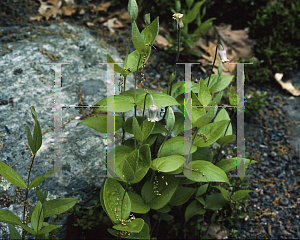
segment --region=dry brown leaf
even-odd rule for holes
[[[92,27],[96,24],[90,22],[86,22],[86,24],[88,27]]]
[[[62,12],[63,15],[68,16],[72,16],[72,14],[76,13],[76,8],[73,6],[65,6],[61,8]]]
[[[79,14],[82,15],[86,12],[85,11],[84,9],[80,9]]]
[[[205,44],[204,45],[200,39],[197,43],[198,47],[199,46],[206,51],[209,55],[202,54],[203,59],[198,60],[198,62],[201,62],[203,66],[207,66],[207,64],[212,64],[214,60],[216,48],[217,44],[216,44],[212,42],[208,42],[209,46],[207,47]],[[223,66],[223,70],[222,74],[225,75],[230,75],[235,71],[236,65],[234,64],[224,63]],[[220,59],[219,55],[217,54],[213,71],[217,75]],[[232,55],[232,51],[230,50],[228,51],[227,52],[227,59],[231,60],[230,61],[235,60],[234,56]]]
[[[50,17],[56,18],[57,14],[62,14],[62,12],[60,8],[62,4],[62,1],[60,0],[48,0],[48,2],[44,2],[40,0],[41,5],[38,11],[41,15],[45,17],[47,21],[48,21]],[[52,4],[52,6],[50,5],[47,4]]]
[[[232,25],[229,25],[223,24],[219,26],[214,26],[208,30],[208,35],[213,36],[216,40],[220,35],[220,39],[222,44],[225,49],[233,49],[238,57],[242,59],[245,58],[243,59],[250,57],[252,53],[252,47],[255,45],[256,41],[252,39],[249,39],[248,34],[248,29],[240,30],[231,30]]]
[[[94,12],[99,13],[97,12],[102,11],[106,12],[108,8],[111,4],[111,2],[102,3],[104,2],[100,3],[100,5],[90,4],[89,4],[91,8],[91,12],[94,13]]]
[[[209,234],[212,239],[222,239],[226,237],[227,237],[227,232],[228,231],[224,230],[219,233],[217,235],[216,232],[220,230],[220,225],[215,223],[212,223],[209,228],[207,233]],[[207,223],[204,223],[205,226],[207,226]]]
[[[105,22],[105,21],[108,19],[104,17],[100,17],[96,19],[93,21],[93,24]]]
[[[125,9],[120,10],[122,11],[117,11],[116,14],[117,17],[124,21],[131,21],[130,17],[128,13]]]
[[[169,43],[168,40],[161,35],[159,34],[156,39],[154,43],[154,47],[155,46],[161,49],[167,46],[171,47],[173,45]]]
[[[112,34],[113,33],[115,32],[114,28],[120,28],[125,26],[126,25],[121,22],[116,18],[111,18],[113,19],[109,19],[107,22],[103,23],[103,26],[106,26]]]
[[[282,87],[284,89],[291,93],[294,96],[300,96],[300,91],[292,85],[291,80],[289,80],[285,83],[281,81],[281,80],[283,76],[283,74],[281,73],[276,73],[274,77],[276,80]]]
[[[38,15],[34,17],[30,17],[29,19],[30,21],[34,21],[35,20],[39,21],[44,17],[42,15]]]

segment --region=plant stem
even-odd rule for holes
[[[28,180],[26,192],[26,196],[24,204],[23,215],[23,225],[24,223],[27,227],[27,220],[25,223],[25,210],[28,209],[28,203],[27,198],[28,200],[29,186],[30,177],[31,169],[32,167],[35,159],[35,155],[33,155],[32,163],[31,164],[29,169]],[[23,229],[22,232],[22,240],[25,240],[25,236],[27,233],[25,229]]]
[[[121,144],[123,145],[125,138],[125,130],[126,129],[122,128],[123,134]],[[125,93],[126,81],[127,76],[124,76],[124,91]],[[122,117],[125,124],[125,112],[123,112]]]
[[[219,45],[219,43],[216,47],[215,55],[213,65],[210,73],[207,87],[209,87],[209,84],[210,80],[213,70],[216,58],[217,53],[217,49]]]

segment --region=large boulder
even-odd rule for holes
[[[0,55],[0,160],[14,169],[24,180],[28,178],[28,170],[32,160],[29,150],[27,146],[26,125],[30,128],[32,135],[34,128],[34,121],[29,107],[34,106],[42,132],[42,145],[37,154],[30,175],[31,181],[53,169],[55,160],[54,155],[55,138],[54,117],[54,105],[59,104],[59,100],[54,101],[55,88],[54,81],[55,66],[50,62],[69,62],[62,65],[61,104],[70,105],[78,105],[81,100],[85,106],[95,104],[107,95],[106,81],[107,66],[99,63],[105,63],[108,52],[116,62],[122,62],[116,50],[101,43],[91,35],[86,29],[72,26],[66,23],[57,25],[52,23],[49,27],[25,28],[19,29],[18,37],[26,35],[27,39],[6,43],[7,49],[2,44]],[[48,188],[49,194],[47,200],[62,198],[78,198],[77,206],[85,208],[93,205],[93,200],[99,201],[99,193],[107,172],[103,161],[106,157],[106,133],[101,133],[83,124],[76,125],[84,115],[79,113],[80,109],[76,108],[62,108],[61,119],[55,119],[61,123],[61,147],[62,153],[61,164],[69,164],[71,167],[62,167],[62,177],[49,177],[39,186],[43,192]],[[15,186],[0,176],[0,197],[8,196],[12,201],[8,204],[0,200],[0,208],[9,210],[16,215],[23,221],[23,208],[21,204],[25,198],[19,198]],[[56,224],[62,224],[58,236],[64,238],[66,234],[66,227],[67,215],[64,215],[62,221],[56,221]],[[35,190],[31,190],[28,196],[29,210],[38,202]],[[8,238],[8,224],[1,222],[0,233],[0,238]],[[133,89],[133,79],[128,76],[126,84],[126,90]],[[116,134],[115,147],[120,145],[120,139]],[[82,98],[78,95],[80,89],[83,93]],[[16,226],[17,230],[21,233],[21,227]],[[119,82],[116,74],[116,88]],[[28,234],[27,239],[34,237]],[[86,113],[91,110],[83,109]],[[133,135],[127,134],[126,138]],[[47,221],[50,223],[52,217]],[[5,31],[3,27],[0,31]],[[120,129],[117,133],[122,133]]]

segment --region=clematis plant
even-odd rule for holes
[[[235,183],[235,178],[228,179],[227,173],[236,169],[236,158],[223,159],[219,157],[225,145],[234,141],[236,137],[232,132],[231,119],[224,108],[218,111],[218,104],[221,100],[224,89],[230,84],[233,76],[222,75],[222,62],[227,62],[226,52],[220,44],[219,54],[221,59],[218,69],[218,74],[211,74],[206,80],[200,79],[199,83],[191,82],[192,112],[185,111],[185,88],[185,81],[174,84],[172,92],[172,84],[176,77],[176,63],[169,79],[169,86],[162,94],[146,89],[138,89],[126,90],[126,79],[129,74],[135,73],[135,87],[140,68],[142,77],[142,71],[151,53],[151,47],[157,37],[159,28],[159,21],[158,17],[151,22],[149,13],[145,17],[146,28],[140,32],[135,21],[138,15],[138,7],[135,0],[128,0],[128,10],[132,23],[126,58],[122,67],[115,64],[113,70],[123,76],[124,82],[123,91],[118,95],[109,96],[95,104],[107,106],[108,100],[115,99],[115,112],[124,114],[115,117],[115,131],[123,128],[122,144],[107,155],[115,155],[115,170],[109,167],[106,159],[103,159],[109,173],[115,173],[116,176],[106,178],[100,193],[101,206],[114,225],[107,231],[118,238],[141,239],[149,239],[153,236],[156,224],[151,226],[150,216],[158,221],[165,220],[176,229],[171,212],[181,213],[184,224],[196,217],[198,221],[197,230],[202,238],[208,238],[207,234],[211,223],[221,221],[221,230],[226,229],[229,237],[229,226],[233,224],[232,218],[239,218],[247,220],[245,213],[241,213],[239,207],[244,205],[244,199],[251,190],[242,190],[243,183],[248,177],[240,178],[241,182]],[[34,180],[30,183],[30,171],[27,185],[17,173],[4,163],[0,161],[0,174],[16,186],[26,189],[27,193],[34,187],[39,201],[30,211],[25,222],[25,203],[23,222],[8,210],[0,209],[0,222],[9,223],[11,238],[21,238],[13,225],[20,225],[24,230],[21,239],[25,239],[26,231],[38,236],[36,238],[48,238],[48,233],[61,225],[53,225],[43,222],[44,218],[62,213],[75,205],[78,199],[58,199],[46,201],[47,191],[43,193],[38,187],[48,176],[59,170],[61,166]],[[35,109],[31,107],[32,115],[36,123],[33,138],[27,126],[27,140],[34,155],[33,161],[42,143],[42,136]],[[77,124],[83,124],[87,126],[106,126],[108,117],[104,115],[89,118]],[[237,94],[231,85],[229,101],[231,105],[237,105]],[[180,31],[182,14],[174,14],[179,37]],[[157,119],[157,110],[163,108],[166,110],[162,120]],[[193,130],[192,139],[179,135]],[[131,39],[136,49],[129,54],[129,48]],[[137,107],[143,108],[143,116],[137,116]],[[108,53],[107,53],[107,63],[116,63]],[[134,107],[134,116],[126,116],[125,112],[130,111]],[[125,132],[133,134],[133,138],[125,139]],[[245,158],[245,166],[256,162]],[[178,106],[179,112],[174,112],[171,106]],[[206,227],[204,219],[209,219],[210,224]],[[179,42],[178,44],[176,62],[179,58]],[[96,129],[97,131],[107,133],[104,128]],[[191,126],[185,125],[186,119],[190,120]],[[214,143],[219,143],[217,149],[213,148]],[[148,117],[145,117],[145,109],[148,109]],[[103,109],[94,109],[94,114]],[[141,214],[136,218],[133,214]],[[27,224],[31,223],[32,229]]]
[[[142,72],[151,52],[151,47],[158,34],[159,24],[158,17],[151,22],[149,13],[144,18],[146,26],[140,33],[135,21],[138,14],[138,8],[135,0],[129,0],[128,11],[132,22],[131,27],[131,38],[136,50],[127,54],[122,67],[115,63],[111,56],[107,53],[107,62],[114,63],[114,71],[122,75],[124,79],[124,91],[117,95],[109,96],[95,104],[107,106],[108,100],[113,98],[115,102],[115,112],[123,113],[121,117],[116,118],[116,131],[123,128],[122,145],[114,149],[110,154],[114,155],[115,161],[115,170],[109,167],[106,159],[103,159],[107,167],[108,172],[115,173],[117,177],[108,177],[105,181],[104,185],[100,192],[100,201],[103,209],[114,225],[109,231],[112,235],[123,238],[140,239],[149,239],[153,234],[154,229],[150,221],[151,214],[150,209],[158,213],[152,216],[159,220],[166,218],[167,214],[184,204],[188,204],[182,217],[187,222],[196,215],[202,219],[209,217],[212,223],[219,220],[223,220],[222,227],[228,229],[230,225],[234,207],[237,203],[241,206],[241,200],[252,190],[236,190],[240,187],[232,186],[226,174],[236,168],[236,158],[219,159],[219,155],[226,144],[235,141],[236,137],[232,132],[231,119],[224,108],[219,111],[217,105],[221,100],[223,91],[230,83],[234,76],[222,76],[222,64],[227,62],[226,52],[220,44],[219,55],[221,59],[218,70],[218,74],[211,74],[206,80],[200,79],[199,83],[191,82],[193,106],[202,107],[193,109],[191,114],[187,112],[191,125],[184,128],[185,115],[184,102],[185,87],[184,81],[174,84],[172,92],[172,84],[176,77],[176,63],[169,79],[169,87],[162,93],[139,89],[125,90],[126,78],[131,73],[135,73],[135,87],[140,70],[144,81]],[[104,114],[96,117],[92,117],[79,123],[89,126],[90,122],[107,125],[107,118]],[[172,16],[175,21],[179,37],[180,30],[183,26],[182,20],[183,14],[177,13]],[[230,105],[237,105],[237,94],[231,86],[230,97]],[[193,131],[192,140],[179,135],[185,131],[190,131],[192,127]],[[186,163],[184,145],[190,150],[191,161]],[[165,114],[160,121],[157,117],[157,110],[161,108],[165,108]],[[211,153],[209,148],[216,142],[220,145],[216,153]],[[125,113],[135,107],[134,116],[125,117]],[[137,116],[136,107],[143,108],[143,116]],[[133,138],[125,139],[125,132],[133,134]],[[209,227],[202,226],[203,235],[207,234]],[[181,112],[174,112],[171,107],[177,105]],[[249,159],[245,159],[245,166],[254,163]],[[130,215],[131,213],[142,214],[140,218]],[[144,116],[144,112],[148,107],[148,118]],[[175,62],[179,59],[179,45]],[[94,113],[102,110],[94,108]],[[182,173],[185,177],[175,177]],[[216,188],[221,192],[213,192]],[[242,181],[248,179],[244,177]]]

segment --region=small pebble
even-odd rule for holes
[[[283,198],[280,198],[279,203],[284,206],[287,206],[289,203],[289,199],[285,197],[281,197]]]

